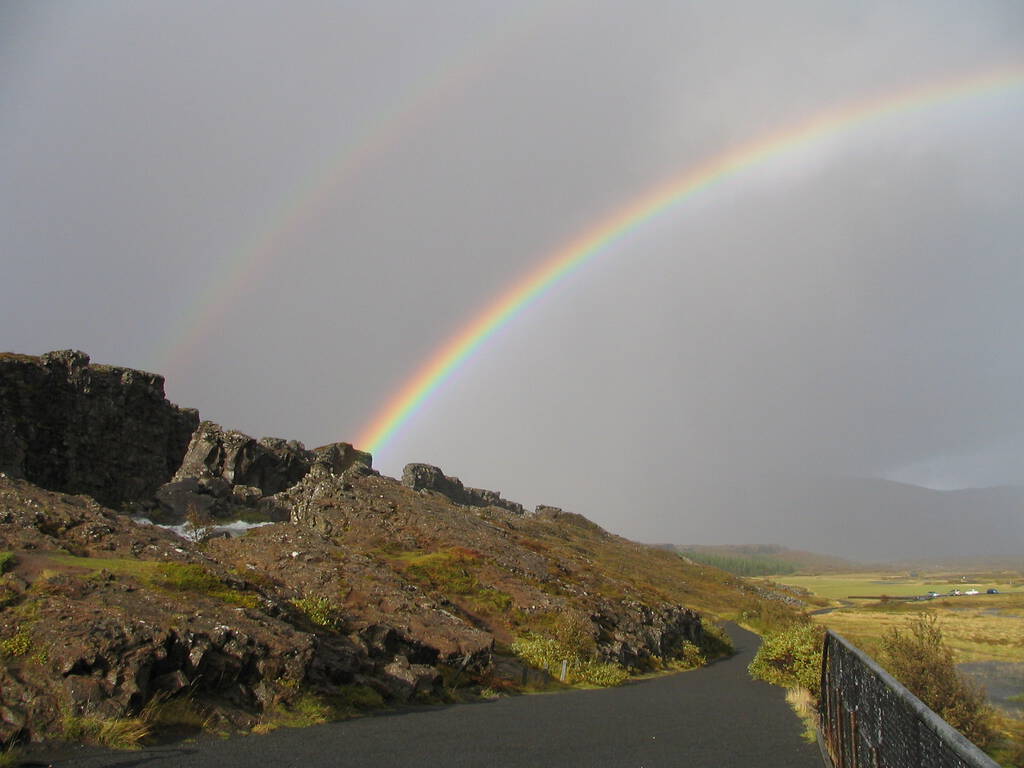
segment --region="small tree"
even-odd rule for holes
[[[935,614],[923,613],[910,622],[905,631],[893,628],[882,637],[882,664],[918,698],[975,744],[983,748],[994,741],[993,711],[987,702],[984,689],[965,678],[955,668],[952,650],[945,643]]]
[[[211,515],[206,511],[202,509],[194,502],[189,502],[186,508],[184,535],[190,540],[196,543],[202,542],[213,532],[215,525]]]

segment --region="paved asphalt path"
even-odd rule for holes
[[[487,702],[418,709],[300,729],[279,729],[269,734],[154,747],[133,753],[78,749],[28,765],[52,765],[57,768],[367,768],[442,766],[448,768],[495,766],[534,768],[541,766],[601,768],[822,768],[817,747],[801,740],[802,724],[785,702],[783,690],[749,678],[745,670],[759,643],[759,637],[733,625],[727,626],[738,652],[735,656],[700,669],[608,689],[510,697]]]

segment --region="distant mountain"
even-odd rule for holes
[[[826,476],[766,475],[694,490],[684,504],[702,517],[743,521],[733,535],[718,540],[784,543],[787,547],[831,554],[863,562],[909,560],[919,562],[999,556],[1018,557],[1024,550],[1024,487],[1007,486],[949,491],[939,491],[880,479]]]

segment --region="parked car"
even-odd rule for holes
[[[928,591],[927,596],[931,598],[935,598],[940,596],[940,593],[933,591]]]
[[[985,592],[988,594],[999,594],[999,590],[995,588],[990,588]]]
[[[948,594],[951,596],[959,596],[963,594],[959,589],[954,589]]]
[[[975,595],[980,594],[979,590],[975,589],[970,589],[963,593],[966,595]]]

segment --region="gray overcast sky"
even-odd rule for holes
[[[505,287],[568,240],[660,182],[719,153],[823,110],[1007,65],[1024,66],[1024,5],[1017,0],[893,2],[389,2],[59,2],[6,0],[0,4],[0,348],[30,353],[74,346],[98,361],[165,373],[169,398],[227,426],[316,444],[352,439],[421,362]],[[878,121],[784,156],[700,195],[629,236],[556,288],[493,339],[376,458],[376,466],[394,476],[407,461],[426,461],[520,502],[565,505],[633,538],[686,541],[736,540],[744,521],[677,509],[681,490],[767,471],[877,476],[942,488],[1024,482],[1024,301],[1024,87],[1019,85]]]

